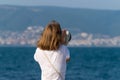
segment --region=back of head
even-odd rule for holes
[[[39,42],[38,40],[37,46],[43,50],[57,50],[59,48],[61,41],[61,37],[62,33],[61,28],[59,23],[55,21],[52,21],[49,23],[48,24],[44,29],[41,36]]]

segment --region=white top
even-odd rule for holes
[[[49,59],[54,66],[57,70],[57,71],[61,73],[62,76],[65,80],[66,66],[66,59],[69,58],[70,58],[70,54],[68,48],[66,46],[62,45],[61,45],[59,49],[55,51],[51,50],[52,51],[48,50],[42,50],[39,48],[37,48],[35,54],[34,53],[34,58],[39,64],[42,72],[41,73],[41,80],[62,80],[59,74],[58,73],[57,74],[55,70],[51,65],[48,60],[45,56],[44,54],[46,54]]]

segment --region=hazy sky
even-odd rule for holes
[[[72,7],[83,8],[87,8],[102,9],[119,9],[120,11],[120,0],[0,0],[0,4],[4,4],[15,5],[35,5],[42,6],[40,5],[51,6],[57,6]]]

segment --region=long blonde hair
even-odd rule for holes
[[[37,44],[37,48],[38,47],[43,50],[57,50],[61,44],[61,39],[62,31],[59,23],[55,21],[50,22],[46,27],[45,27],[39,40]]]

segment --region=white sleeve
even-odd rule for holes
[[[70,57],[70,53],[66,45],[65,48],[66,59],[69,59]]]
[[[35,61],[38,61],[38,54],[37,56],[38,52],[36,48],[36,50],[34,56]]]

